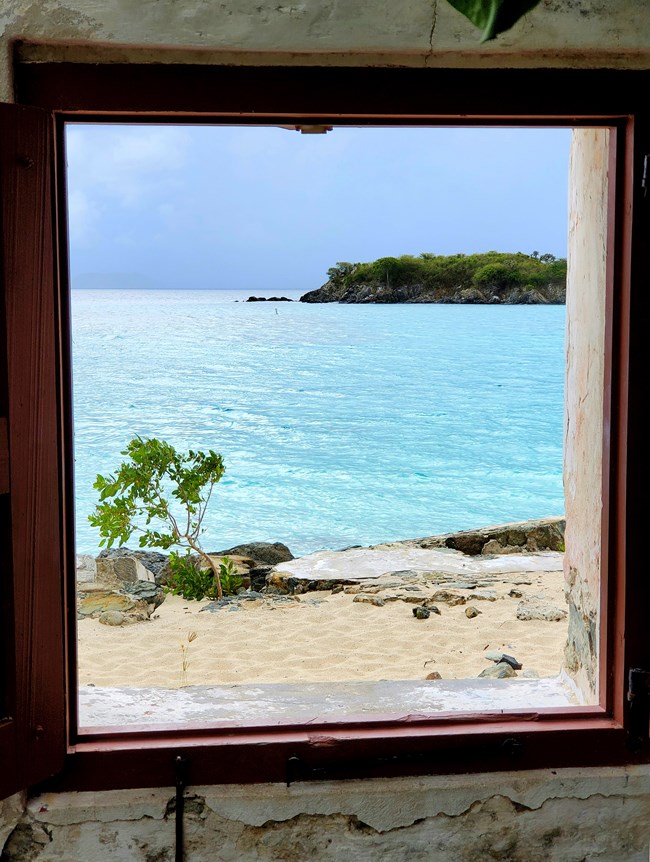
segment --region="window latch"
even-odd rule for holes
[[[645,154],[643,164],[643,169],[641,181],[641,186],[643,193],[644,198],[647,197],[649,180],[649,166],[650,154]]]
[[[639,750],[642,746],[648,742],[650,719],[650,671],[639,668],[630,668],[628,674],[628,684],[627,699],[629,703],[629,722],[628,747],[635,751]]]
[[[175,802],[175,862],[183,862],[184,856],[184,833],[183,828],[185,795],[184,794],[187,783],[189,767],[189,762],[187,758],[179,755],[174,759],[174,768],[176,780],[175,785],[176,789]]]

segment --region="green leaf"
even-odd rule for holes
[[[540,0],[449,0],[450,4],[469,19],[472,23],[483,31],[481,42],[493,40],[499,34],[508,30],[525,14],[539,4]]]

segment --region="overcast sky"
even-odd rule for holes
[[[69,125],[67,131],[72,286],[95,286],[310,291],[325,282],[327,269],[339,260],[355,262],[402,254],[498,251],[547,252],[566,257],[569,129],[335,129],[326,135],[305,135],[277,128],[85,125]]]

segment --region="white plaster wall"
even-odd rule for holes
[[[565,655],[565,666],[578,682],[588,702],[597,700],[597,681],[601,558],[603,406],[606,254],[609,134],[606,129],[575,129],[572,140],[569,177],[569,223],[566,334],[566,351],[567,355],[564,466],[566,529],[565,577],[569,604],[569,637]]]
[[[11,45],[14,40],[49,44],[24,47],[21,55],[33,59],[57,58],[97,60],[116,60],[218,62],[253,62],[367,64],[451,66],[564,66],[636,68],[650,68],[650,5],[636,0],[545,0],[509,32],[487,45],[480,45],[478,31],[445,0],[310,0],[183,0],[4,0],[0,7],[0,100],[11,100]]]
[[[190,788],[186,797],[186,861],[255,862],[318,860],[376,862],[489,862],[496,859],[517,862],[647,862],[650,837],[650,776],[644,768],[602,769],[529,772],[510,774],[303,784]],[[29,803],[5,849],[4,860],[87,862],[163,862],[173,859],[174,825],[171,789],[36,796]]]

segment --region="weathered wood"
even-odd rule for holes
[[[0,740],[12,750],[1,751],[0,790],[3,795],[41,780],[62,768],[65,746],[65,723],[63,617],[61,579],[60,456],[54,262],[51,167],[53,134],[51,116],[43,110],[0,104],[0,139],[1,279],[6,330],[8,473],[11,488],[7,517],[0,522],[0,546],[11,550],[4,560],[13,598],[11,605],[3,604],[3,629],[15,646],[15,666],[5,674],[5,711],[9,717]]]

